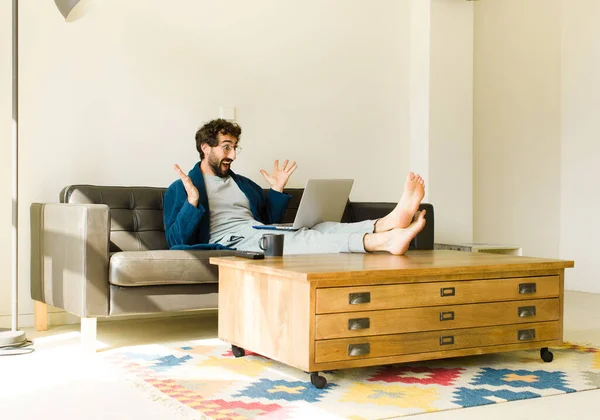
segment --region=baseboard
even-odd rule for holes
[[[79,323],[79,317],[73,315],[63,311],[58,312],[48,312],[48,325],[59,325],[74,324]],[[34,323],[34,318],[33,314],[20,314],[18,320],[18,324],[19,328],[28,328],[33,327]],[[2,315],[0,318],[0,327],[7,328],[11,327],[11,315]]]
[[[98,319],[99,322],[109,322],[126,320],[147,319],[153,319],[175,317],[206,315],[217,315],[217,308],[185,311],[138,315],[123,315],[99,318]],[[63,311],[57,311],[51,312],[49,309],[48,316],[48,326],[57,325],[80,324],[80,317],[68,313]],[[19,317],[18,328],[32,328],[34,324],[34,318],[33,314],[21,314]],[[0,315],[0,328],[11,328],[11,315]]]

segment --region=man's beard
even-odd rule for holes
[[[221,163],[231,163],[232,161],[227,159],[219,160],[219,159],[215,157],[213,158],[212,156],[208,158],[208,163],[214,174],[219,177],[224,178],[228,176],[230,165],[224,170],[223,171]]]

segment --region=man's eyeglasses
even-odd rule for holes
[[[242,148],[237,146],[232,146],[231,144],[227,143],[221,145],[220,146],[225,154],[228,155],[231,151],[232,149],[235,150],[236,154],[240,154]]]

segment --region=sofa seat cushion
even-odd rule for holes
[[[212,251],[200,250],[154,250],[150,251],[133,251],[117,252],[112,254],[109,261],[109,283],[116,286],[128,287],[162,285],[174,285],[212,283],[218,283],[218,267],[209,263],[209,259],[214,256],[224,256],[233,255],[235,251],[216,250]]]

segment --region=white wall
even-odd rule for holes
[[[9,314],[11,310],[11,286],[12,218],[12,177],[11,163],[12,149],[11,145],[12,133],[12,17],[11,1],[0,1],[0,317],[5,314]],[[4,325],[11,326],[8,318],[5,323],[0,322],[0,326]]]
[[[472,240],[473,230],[473,3],[462,0],[433,0],[431,6],[431,42],[429,175],[428,179],[429,201],[435,205],[435,226],[436,242],[468,242]]]
[[[197,159],[193,137],[198,126],[217,115],[220,104],[237,106],[244,150],[233,168],[262,182],[258,169],[271,166],[274,159],[295,158],[300,165],[290,184],[301,187],[308,176],[355,176],[353,198],[397,200],[397,195],[375,181],[396,172],[384,157],[392,154],[402,170],[409,164],[401,153],[407,140],[407,18],[405,3],[391,0],[374,2],[312,1],[297,3],[270,1],[178,1],[177,6],[165,8],[163,0],[126,2],[106,0],[80,20],[68,25],[61,21],[52,5],[23,5],[22,19],[28,24],[21,38],[25,53],[22,78],[23,171],[31,176],[23,180],[32,199],[55,199],[59,189],[69,182],[168,185],[174,178],[172,163],[178,162],[188,169]],[[34,174],[37,167],[52,175],[42,181]],[[383,144],[389,150],[384,154],[375,146]]]
[[[429,181],[429,164],[430,98],[430,68],[431,34],[431,14],[432,0],[410,0],[409,56],[408,65],[410,82],[409,91],[409,106],[408,110],[409,122],[409,158],[411,171],[420,174],[425,180]],[[424,199],[427,203],[429,189],[426,188]],[[401,179],[404,174],[398,174]]]
[[[175,178],[171,165],[177,162],[187,169],[197,160],[193,137],[198,126],[218,115],[219,105],[235,105],[243,131],[241,144],[244,149],[233,169],[264,184],[258,169],[269,169],[276,158],[296,159],[300,164],[289,185],[302,186],[308,177],[355,177],[352,200],[396,201],[400,194],[404,176],[409,167],[409,54],[410,2],[391,0],[370,1],[316,0],[297,2],[228,0],[219,2],[179,0],[164,8],[164,0],[101,0],[80,20],[66,24],[52,2],[21,2],[21,66],[20,245],[21,313],[31,314],[32,306],[29,296],[29,202],[57,200],[59,189],[71,183],[168,186]],[[9,292],[9,281],[0,282],[0,297]],[[9,313],[10,306],[2,303],[0,315]],[[10,184],[2,183],[3,190],[10,191]],[[10,276],[10,265],[1,269]]]
[[[474,95],[474,240],[479,241],[522,245],[524,255],[544,257],[559,257],[561,190],[561,55],[560,51],[561,31],[560,0],[487,0],[475,3]]]
[[[575,269],[570,269],[566,281],[566,287],[573,290],[600,293],[600,285],[597,260],[600,249],[599,243],[600,233],[600,140],[600,28],[597,21],[600,14],[600,3],[596,0],[579,0],[575,2],[563,0],[562,82],[561,205],[561,229],[560,258],[575,260]]]

